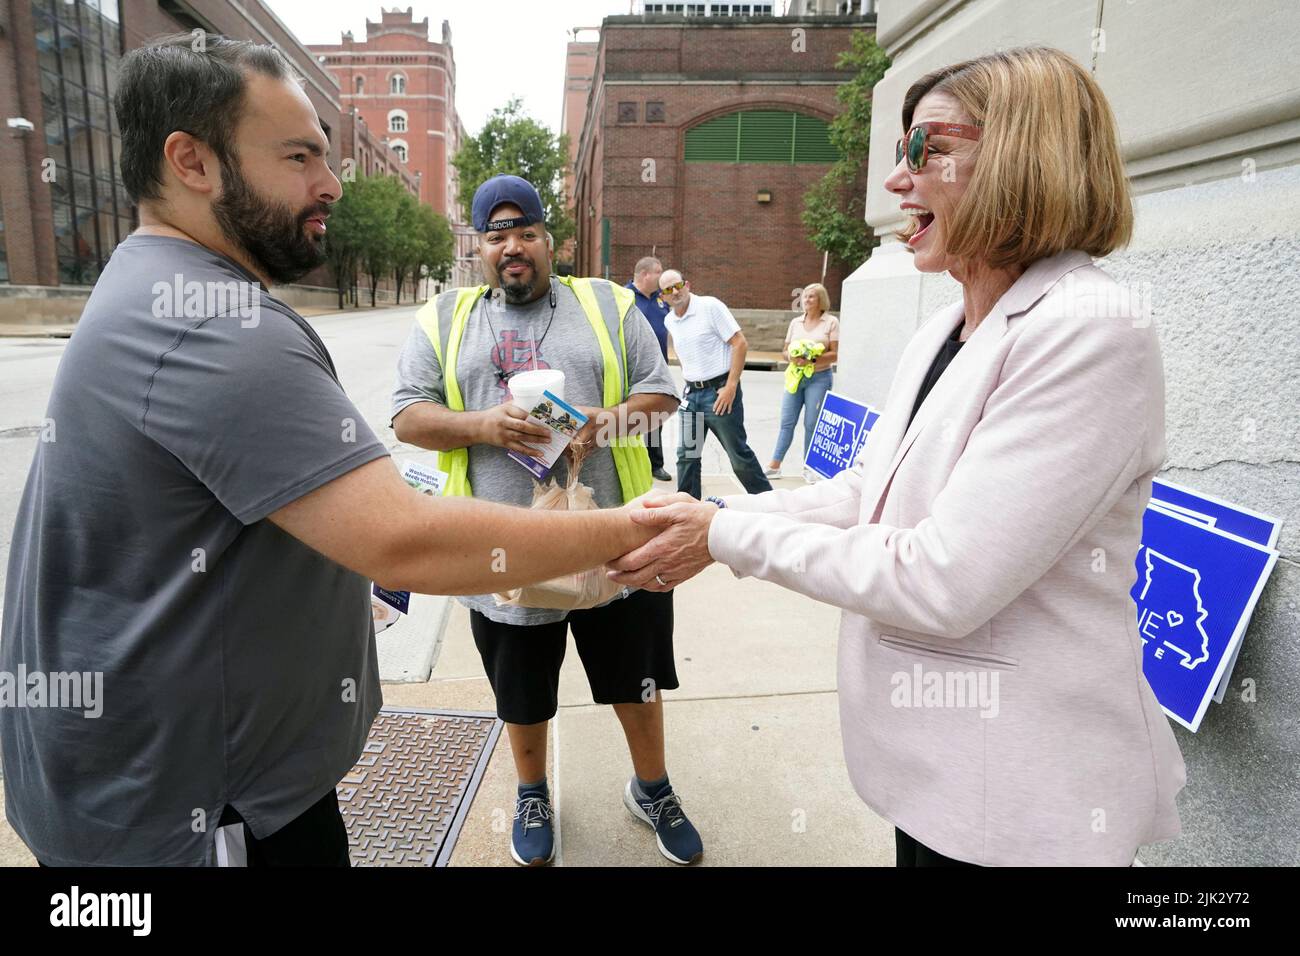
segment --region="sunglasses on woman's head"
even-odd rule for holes
[[[977,126],[937,122],[928,122],[915,125],[896,143],[896,164],[906,159],[909,171],[918,172],[924,167],[928,154],[928,140],[931,135],[952,136],[976,141],[980,139],[982,127]]]

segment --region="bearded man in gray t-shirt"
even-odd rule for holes
[[[510,403],[511,376],[530,368],[563,371],[565,400],[590,419],[577,438],[593,447],[581,463],[580,478],[602,508],[614,508],[651,487],[649,456],[639,439],[629,448],[611,450],[611,443],[656,429],[679,406],[678,393],[651,327],[628,291],[601,279],[562,280],[551,275],[551,242],[539,193],[526,179],[504,175],[491,178],[476,190],[472,210],[486,286],[445,292],[421,312],[400,358],[392,424],[400,440],[460,457],[467,491],[477,498],[520,505],[533,501],[534,477],[507,452],[529,453],[528,438],[517,431],[527,415]],[[569,612],[498,605],[490,594],[462,598],[470,609],[473,634],[509,734],[519,782],[510,854],[520,865],[544,865],[554,856],[553,815],[546,778],[547,725],[557,711],[559,674],[571,627],[595,702],[612,706],[622,725],[635,771],[621,795],[629,812],[654,830],[659,850],[671,861],[690,864],[702,856],[702,844],[669,781],[665,764],[662,691],[678,687],[673,657],[672,593],[623,592],[600,607]],[[561,482],[568,478],[563,460],[554,473]],[[617,401],[606,402],[611,383],[617,383]]]
[[[0,645],[0,739],[7,820],[45,865],[210,865],[217,826],[243,822],[250,865],[348,864],[348,839],[333,788],[358,759],[381,701],[369,598],[370,580],[397,589],[452,595],[515,587],[602,564],[650,539],[622,509],[578,514],[540,513],[469,500],[430,499],[407,486],[342,388],[324,342],[292,309],[266,291],[273,282],[292,282],[322,262],[327,217],[342,188],[328,162],[328,140],[309,100],[275,48],[208,35],[199,51],[188,34],[133,49],[120,63],[115,107],[122,133],[121,169],[141,226],[117,248],[97,283],[55,376],[47,413],[52,439],[39,444],[19,506],[9,563]],[[492,561],[502,547],[510,553],[508,570]],[[521,438],[546,431],[520,423]]]

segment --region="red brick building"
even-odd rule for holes
[[[569,136],[569,152],[570,168],[566,171],[565,184],[565,197],[573,198],[575,181],[574,176],[589,94],[592,86],[599,41],[584,41],[574,40],[567,43],[564,84],[564,94],[561,117],[561,133]]]
[[[342,109],[355,108],[369,128],[388,141],[403,163],[421,179],[421,199],[454,222],[459,220],[454,175],[450,162],[464,133],[455,109],[455,67],[449,24],[443,20],[440,41],[429,40],[429,18],[414,22],[411,8],[381,11],[380,22],[366,21],[366,39],[358,42],[349,31],[337,45],[312,45],[310,49],[337,81]]]
[[[599,28],[578,28],[573,31],[574,39],[567,43],[561,123],[561,133],[569,137],[569,164],[565,174],[564,195],[567,202],[572,204],[575,193],[575,171],[589,94],[592,86],[598,48],[598,40],[578,40],[577,35],[597,33]],[[557,261],[571,262],[574,256],[575,240],[570,239],[556,252]]]
[[[383,136],[371,130],[357,107],[342,107],[339,116],[339,133],[337,141],[341,157],[353,160],[352,171],[357,175],[373,176],[388,175],[401,179],[411,194],[418,197],[421,187],[421,178],[418,172],[413,172]]]
[[[276,46],[297,70],[331,144],[330,164],[340,175],[349,156],[374,172],[396,174],[413,194],[420,188],[417,179],[349,108],[340,109],[338,82],[261,0],[233,4],[225,0],[98,0],[0,0],[0,111],[14,122],[0,133],[0,281],[17,286],[60,286],[83,289],[93,284],[115,247],[132,229],[138,217],[123,188],[119,169],[120,137],[111,103],[120,56],[160,35],[198,30]],[[304,277],[299,285],[332,287],[333,276],[323,267]]]
[[[577,225],[576,272],[626,281],[637,258],[654,252],[668,267],[681,268],[701,292],[718,296],[736,309],[788,309],[793,289],[821,279],[824,258],[808,239],[801,218],[804,192],[827,172],[836,155],[825,130],[840,108],[834,94],[847,77],[835,64],[854,30],[874,29],[874,15],[748,16],[655,15],[609,17],[604,20],[576,163],[575,214]],[[832,262],[825,282],[835,304],[845,272]]]

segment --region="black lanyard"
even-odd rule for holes
[[[492,334],[496,356],[493,363],[497,370],[496,375],[499,384],[507,384],[515,371],[508,371],[501,362],[500,345],[500,339],[491,320],[491,305],[490,301],[491,293],[489,292],[489,301],[485,302],[484,311]],[[553,277],[552,276],[549,296],[551,312],[547,325],[540,340],[534,340],[532,352],[533,363],[535,368],[540,353],[540,349],[554,321],[558,300]]]

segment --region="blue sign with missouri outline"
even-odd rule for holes
[[[1196,731],[1211,699],[1242,640],[1252,611],[1277,558],[1277,551],[1179,513],[1162,509],[1158,500],[1153,500],[1144,515],[1142,541],[1136,560],[1137,579],[1131,593],[1137,605],[1138,630],[1143,642],[1143,671],[1167,715],[1192,731]]]
[[[856,459],[880,414],[872,407],[831,391],[827,393],[821,408],[805,460],[805,465],[823,478],[831,478],[850,467]]]
[[[1198,522],[1238,536],[1274,550],[1280,531],[1280,520],[1228,502],[1207,493],[1193,490],[1163,479],[1154,479],[1151,488],[1152,504],[1167,510],[1176,512]],[[1213,699],[1219,703],[1223,703],[1241,647],[1240,641],[1231,657]]]

